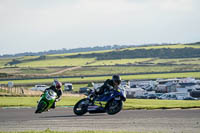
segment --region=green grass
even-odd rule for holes
[[[110,65],[114,65],[121,64],[119,65],[130,64],[134,64],[142,62],[146,61],[144,62],[151,60],[151,58],[139,58],[135,59],[123,59],[109,60],[96,60],[92,63],[86,66],[99,66],[106,65],[106,66]]]
[[[39,97],[0,97],[0,107],[6,107],[17,106],[21,106],[36,107],[37,103],[37,102],[39,99]],[[80,99],[84,97],[79,96],[81,97],[73,96],[65,96],[67,97],[62,97],[61,101],[57,102],[57,106],[72,106]]]
[[[38,74],[45,74],[54,73],[62,70],[67,68],[71,68],[69,67],[63,67],[65,68],[61,67],[21,67],[19,68],[2,68],[0,69],[0,73],[6,73],[15,75],[18,74],[27,75],[31,76],[35,74],[37,75]]]
[[[159,72],[181,71],[190,70],[200,70],[200,58],[193,58],[171,59],[160,59],[156,58],[150,59],[152,58],[133,59],[111,60],[101,60],[99,61],[94,58],[90,58],[86,59],[78,58],[80,59],[58,59],[39,61],[28,62],[19,64],[17,65],[21,67],[15,68],[2,68],[0,69],[0,73],[5,73],[17,76],[20,75],[24,75],[31,76],[35,74],[48,74],[57,72],[70,67],[78,65],[79,66],[90,66],[88,67],[84,67],[77,69],[69,71],[64,72],[59,74],[55,74],[58,76],[70,76],[89,75],[106,74],[127,73],[132,73]],[[139,63],[144,65],[142,66],[130,66],[130,64],[137,64]],[[128,65],[126,66],[119,66],[120,65]],[[118,66],[113,66],[114,65],[115,65],[118,64]],[[173,66],[171,65],[169,64],[173,64]],[[1,60],[0,61],[2,64]],[[57,62],[59,63],[54,63]],[[150,63],[151,65],[148,64]],[[95,66],[98,65],[100,66]]]
[[[96,60],[90,64],[86,65],[87,66],[102,66],[117,65],[117,64],[120,65],[126,65],[142,63],[144,64],[149,63],[155,64],[156,65],[160,63],[165,64],[179,64],[177,65],[183,64],[187,64],[189,65],[194,64],[198,64],[199,66],[200,62],[200,58],[183,58],[179,59],[181,58],[175,59],[167,59],[151,58],[138,58],[136,59],[125,59],[109,60]]]
[[[80,88],[85,87],[89,86],[87,85],[89,84],[73,84],[73,91],[78,92]]]
[[[0,88],[0,93],[7,93],[7,91],[3,89]]]
[[[151,74],[133,75],[122,75],[122,80],[142,79],[149,79],[166,78],[180,78],[187,77],[200,78],[200,72],[188,72],[184,73],[175,73],[157,74]],[[58,80],[64,83],[71,82],[86,82],[84,83],[93,82],[102,82],[106,80],[111,78],[111,76],[104,76],[100,77],[95,77],[73,78],[58,78]],[[14,84],[48,84],[52,82],[54,80],[52,79],[34,79],[32,80],[12,80]],[[11,81],[9,80],[7,81],[0,81],[0,84],[8,84],[8,81]]]
[[[0,68],[1,68],[5,67],[5,63],[6,64],[13,59],[8,58],[10,59],[5,58],[7,59],[0,59]]]
[[[196,64],[200,65],[200,58],[188,58],[174,59],[161,59],[155,58],[152,60],[148,61],[149,63],[158,64],[160,63],[165,64],[179,64],[177,65],[184,64],[188,64],[189,65]]]
[[[139,73],[143,73],[160,72],[168,72],[175,71],[194,70],[200,70],[200,66],[198,65],[193,65],[195,66],[189,65],[181,65],[173,66],[169,65],[163,66],[162,65],[158,66],[153,66],[149,65],[151,66],[114,66],[92,67],[83,67],[79,69],[65,72],[62,74],[72,76],[87,75],[108,74],[118,74]]]
[[[58,56],[63,57],[74,55],[83,54],[99,53],[101,53],[110,52],[114,50],[101,50],[103,51],[98,51],[84,52],[72,53],[58,54],[47,55],[47,57],[60,57]]]
[[[73,66],[101,66],[120,65],[126,65],[142,63],[144,64],[149,63],[155,64],[156,65],[160,63],[174,64],[179,64],[177,65],[184,64],[189,64],[187,65],[196,64],[200,65],[200,58],[190,58],[172,59],[168,59],[150,58],[144,58],[130,59],[126,59],[108,60],[97,60],[94,58],[66,58],[62,59],[56,58],[58,59],[51,59],[36,61],[26,62],[18,64],[15,66],[22,68],[20,67],[27,68],[34,67],[32,68],[39,67],[39,68],[44,67],[54,67]],[[0,61],[0,65],[3,69],[3,66],[4,64],[9,61],[1,60]]]
[[[82,66],[86,65],[91,62],[95,60],[95,58],[67,58],[61,59],[57,58],[59,59],[51,59],[36,61],[21,63],[16,65],[16,66],[21,67],[46,67],[61,66]]]
[[[72,131],[74,132],[70,131],[52,131],[49,129],[47,129],[43,131],[21,131],[15,132],[17,131],[13,132],[4,132],[0,131],[0,133],[140,133],[138,132],[134,132],[120,131]]]
[[[35,59],[41,56],[21,56],[23,57],[19,57],[15,58],[21,61],[33,59]]]
[[[200,108],[200,102],[199,100],[197,101],[178,100],[159,100],[143,99],[127,99],[127,100],[124,105],[124,109],[164,109],[181,108]]]
[[[120,60],[121,61],[117,60],[101,61],[96,61],[95,58],[82,59],[76,58],[72,59],[68,58],[64,58],[63,60],[63,57],[66,57],[70,55],[86,54],[97,53],[104,53],[113,51],[117,51],[115,50],[103,50],[101,51],[83,52],[75,53],[57,54],[50,55],[46,55],[46,59],[47,60],[26,62],[31,59],[35,59],[39,57],[40,56],[29,56],[9,58],[4,59],[0,59],[0,68],[2,68],[6,66],[4,65],[13,59],[16,59],[22,61],[22,62],[25,61],[24,63],[17,64],[16,66],[21,67],[31,67],[29,66],[36,67],[57,66],[78,66],[89,65],[87,64],[94,65],[105,65],[124,64],[131,63],[135,62],[135,60],[128,59]],[[174,49],[181,48],[189,48],[187,47],[194,48],[200,48],[200,45],[196,45],[178,44],[173,44],[175,45],[170,45],[152,46],[148,46],[138,47],[128,48],[117,50],[118,51],[128,50],[143,49],[155,49],[170,48]],[[89,64],[92,62],[94,62],[95,63]],[[135,59],[137,60],[139,59]],[[143,60],[145,60],[144,58]],[[139,62],[141,62],[140,60]],[[56,65],[55,63],[56,61]],[[139,61],[136,61],[137,62]]]
[[[176,44],[172,45],[167,45],[153,46],[147,46],[141,47],[129,48],[125,48],[129,50],[142,49],[156,49],[169,48],[173,49],[182,48],[200,48],[200,45],[191,45],[179,44]],[[124,50],[123,48],[122,50]]]
[[[160,100],[142,99],[127,99],[127,100],[124,105],[124,109],[160,109],[183,108],[200,108],[200,100],[196,101],[192,100],[193,101],[187,100]],[[0,107],[6,107],[17,106],[21,106],[36,107],[37,103],[37,100],[39,100],[39,97],[0,97]],[[57,102],[56,106],[73,106],[79,100],[83,98],[83,96],[64,96],[66,97],[62,97],[61,101]]]
[[[18,70],[17,71],[22,74],[30,75],[37,74],[46,74],[53,73],[58,71],[63,70],[63,68],[55,67],[57,68],[53,67],[47,67],[49,68],[44,67],[40,67],[36,68],[32,67],[24,67],[26,68],[22,67],[24,68],[18,68]]]

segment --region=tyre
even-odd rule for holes
[[[115,99],[111,100],[112,101],[108,102],[106,110],[107,114],[112,115],[113,115],[121,111],[123,104],[124,103],[120,100],[113,100]]]
[[[36,113],[41,113],[46,109],[47,105],[44,101],[40,101],[35,112]]]
[[[88,99],[83,99],[81,100],[75,104],[74,108],[73,109],[74,113],[79,116],[84,115],[86,112],[87,114],[88,106]]]

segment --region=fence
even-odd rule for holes
[[[18,95],[23,96],[27,95],[31,96],[35,96],[43,94],[41,93],[43,92],[37,91],[32,91],[27,88],[23,87],[18,87],[20,86],[16,87],[17,86],[9,87],[4,85],[0,85],[0,95],[16,95],[20,96]]]

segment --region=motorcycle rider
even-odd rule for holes
[[[63,92],[62,91],[61,86],[62,88],[62,83],[57,80],[54,80],[52,84],[49,88],[45,89],[45,91],[48,90],[52,90],[57,93],[57,97],[55,101],[51,107],[53,109],[55,109],[55,102],[56,102],[60,100]]]
[[[113,74],[112,79],[107,79],[102,86],[96,89],[95,92],[96,95],[101,95],[105,93],[106,92],[108,92],[112,89],[118,89],[119,84],[120,86],[121,80],[121,79],[119,75],[114,75]]]

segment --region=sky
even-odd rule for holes
[[[200,41],[200,0],[0,0],[0,55],[7,54],[11,54],[27,52],[37,52],[51,50],[56,50],[64,48],[69,49],[83,47],[88,47],[112,45],[133,45],[157,43],[188,43]]]

